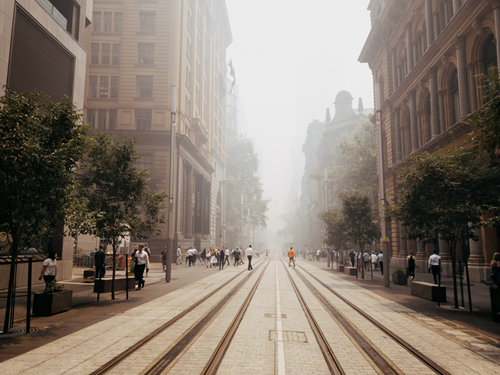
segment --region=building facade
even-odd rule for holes
[[[232,40],[225,0],[154,0],[94,0],[93,21],[90,33],[85,105],[86,120],[92,128],[139,139],[138,148],[141,153],[142,166],[149,169],[150,188],[169,192],[170,167],[174,168],[174,188],[172,205],[173,229],[173,246],[204,248],[215,244],[218,225],[222,215],[217,196],[224,195],[222,182],[225,163],[226,73],[226,49]],[[170,160],[171,118],[171,86],[177,86],[177,107],[175,160]],[[167,223],[162,228],[164,236],[147,239],[153,254],[159,253],[167,243]]]
[[[368,6],[372,16],[372,28],[360,56],[360,62],[368,63],[373,73],[374,84],[380,84],[382,109],[382,151],[386,190],[389,194],[397,192],[398,178],[391,171],[409,155],[424,151],[432,152],[451,144],[455,146],[467,143],[469,130],[462,121],[485,104],[481,90],[482,83],[478,75],[486,72],[490,66],[497,65],[500,48],[498,34],[500,27],[500,2],[484,0],[424,0],[414,1],[372,0]],[[500,243],[497,231],[491,228],[478,229],[479,241],[470,243],[471,255],[469,261],[472,282],[487,280],[488,264]],[[405,240],[402,229],[396,221],[387,224],[393,258],[392,267],[403,267],[410,249],[420,261],[425,261],[434,249],[434,245]],[[450,252],[445,242],[439,241],[438,248],[444,263],[444,271],[450,275]],[[420,267],[419,272],[426,272],[426,267]]]
[[[86,58],[87,53],[84,47],[86,27],[90,24],[92,12],[92,0],[2,0],[0,4],[0,19],[2,23],[0,29],[0,95],[4,94],[4,84],[19,92],[41,91],[48,95],[50,100],[59,101],[66,96],[72,98],[78,109],[83,109],[84,101]],[[50,249],[56,251],[58,256],[58,277],[62,279],[71,279],[72,268],[73,238],[55,238],[49,245]],[[17,286],[27,285],[27,264],[18,266]],[[7,287],[9,272],[7,266],[0,266],[0,290]],[[0,254],[7,251],[8,241],[0,244]],[[36,263],[34,273],[38,272],[42,264]],[[6,233],[2,233],[1,238],[6,239]]]

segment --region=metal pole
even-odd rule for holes
[[[468,265],[468,261],[465,261],[465,266],[467,281],[468,296],[469,302],[469,308],[472,313],[472,303],[471,296],[470,283]]]
[[[97,301],[101,300],[100,299],[101,282],[102,274],[102,270],[99,270],[99,281],[97,289],[98,289],[97,293]],[[104,263],[100,269],[105,268],[105,263]],[[95,278],[94,280],[94,285],[95,283]]]
[[[241,199],[241,249],[243,249],[243,233],[244,229],[243,218],[243,204],[244,198],[242,194]]]
[[[125,254],[125,264],[126,282],[126,298],[128,301],[129,297],[128,280],[128,254]]]
[[[30,330],[31,304],[32,280],[32,258],[29,258],[28,269],[28,275],[27,296],[27,303],[26,324],[26,334],[30,334]]]
[[[169,194],[169,217],[167,225],[167,255],[166,264],[165,281],[169,283],[171,279],[171,270],[173,246],[173,239],[172,237],[174,229],[173,224],[173,211],[174,179],[174,167],[176,140],[176,86],[171,86],[171,133],[170,156],[170,169]]]
[[[223,200],[223,226],[222,224],[223,232],[223,239],[222,237],[223,243],[223,249],[226,245],[226,230],[225,232],[226,226],[226,176],[227,178],[226,172],[227,174],[226,168],[224,168],[223,191],[223,196],[222,194]]]
[[[439,262],[438,277],[438,307],[440,307],[441,293],[441,271],[442,263],[440,258]]]
[[[381,103],[381,88],[379,83],[375,83],[375,88],[376,119],[378,130],[378,143],[379,165],[379,186],[380,194],[379,192],[380,206],[385,207],[385,182],[383,158],[382,135]],[[384,283],[386,287],[390,287],[390,266],[391,258],[388,249],[388,244],[383,241],[382,247],[383,251],[383,255],[387,263],[386,270],[384,274]],[[381,230],[383,239],[387,238],[387,229],[385,219],[385,211],[381,209]]]
[[[459,273],[460,283],[461,295],[462,307],[466,307],[464,305],[464,298],[463,281],[461,265],[461,260],[459,260]]]

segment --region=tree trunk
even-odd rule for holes
[[[364,275],[364,244],[363,246],[360,242],[359,247],[360,245],[361,259],[361,268],[362,278],[364,281],[365,276]]]
[[[12,305],[13,301],[12,302],[14,291],[15,286],[16,270],[16,266],[15,261],[17,258],[17,256],[12,256],[12,261],[10,269],[8,289],[7,299],[6,306],[3,329],[3,334],[8,334],[10,329],[10,322]]]
[[[112,300],[115,300],[115,269],[116,251],[116,241],[114,238],[112,243],[113,249],[112,268],[112,280],[111,291],[112,297],[111,295]]]
[[[458,299],[458,294],[456,276],[456,252],[455,254],[456,248],[456,243],[450,244],[452,243],[449,243],[451,259],[452,261],[452,270],[453,282],[454,296],[454,300],[455,308],[457,309],[459,308]]]

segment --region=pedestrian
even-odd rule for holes
[[[192,265],[195,266],[197,257],[197,249],[193,247],[192,250]]]
[[[182,252],[180,247],[179,245],[176,251],[176,265],[178,265],[182,264]]]
[[[351,262],[353,268],[355,265],[355,255],[354,250],[351,250],[349,255]]]
[[[418,264],[416,259],[413,255],[413,251],[410,251],[409,254],[411,254],[407,256],[407,277],[411,277],[411,281],[414,279],[415,275],[415,270],[416,266],[418,269]]]
[[[368,270],[369,268],[369,266],[370,256],[366,250],[365,251],[363,255],[363,258],[365,270]]]
[[[144,246],[139,244],[139,250],[136,254],[135,280],[138,284],[138,290],[144,288],[145,282],[143,278],[145,270],[149,272],[149,258],[148,253],[144,250]]]
[[[210,264],[211,254],[211,250],[209,249],[206,253],[206,260],[205,258],[206,267],[208,268]]]
[[[167,249],[166,246],[162,252],[161,251],[160,257],[160,261],[162,264],[163,268],[163,272],[166,272],[167,260]]]
[[[203,266],[206,262],[206,249],[203,249],[201,254],[200,255],[200,260],[202,263]]]
[[[95,263],[95,275],[94,280],[105,277],[105,258],[104,245],[100,245],[99,249],[96,249],[96,251],[94,255]]]
[[[222,271],[225,264],[225,253],[223,248],[222,247],[219,251],[218,255],[219,269],[220,271],[222,268]]]
[[[378,263],[380,267],[381,273],[382,276],[384,271],[383,266],[384,262],[383,261],[383,251],[380,251],[379,255],[378,253]]]
[[[438,254],[437,248],[436,250],[435,248],[433,253],[429,258],[428,263],[428,267],[432,272],[434,280],[435,285],[441,284],[441,258]]]
[[[253,268],[251,264],[252,259],[254,255],[254,252],[252,248],[252,245],[248,245],[250,246],[246,249],[245,254],[247,256],[248,262],[248,270],[253,270]]]
[[[371,258],[372,267],[375,271],[376,270],[378,269],[377,265],[378,267],[378,257],[375,253],[375,252],[372,251]]]
[[[151,259],[151,250],[146,246],[144,249],[144,250],[148,255],[149,263]],[[148,277],[149,267],[146,270],[146,277]]]
[[[266,257],[267,259],[269,255],[269,251],[267,248],[266,250]]]
[[[192,258],[193,253],[191,247],[189,247],[186,254],[186,257],[189,264],[189,268],[190,266],[191,268]]]
[[[210,268],[215,268],[217,264],[217,254],[218,252],[216,248],[212,250],[211,253]]]
[[[289,261],[289,266],[290,268],[292,261],[295,268],[295,253],[292,247],[290,247],[290,249],[288,253]]]
[[[500,264],[499,266],[500,258],[500,254],[499,252],[495,252],[491,263],[490,266],[491,275],[492,282],[500,288]]]
[[[240,257],[240,253],[239,248],[236,248],[234,252],[234,266],[237,267],[239,266]]]
[[[56,254],[53,250],[48,253],[48,257],[44,260],[41,272],[39,278],[40,281],[43,278],[46,284],[46,285],[50,283],[55,280],[57,273],[57,265]]]
[[[226,246],[225,251],[225,262],[226,260],[228,267],[230,264],[229,259],[230,253],[228,248]]]

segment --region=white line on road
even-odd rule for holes
[[[277,375],[286,375],[285,362],[283,336],[281,316],[280,296],[280,292],[278,272],[278,262],[276,262],[276,320],[277,340],[277,344],[278,370]]]

